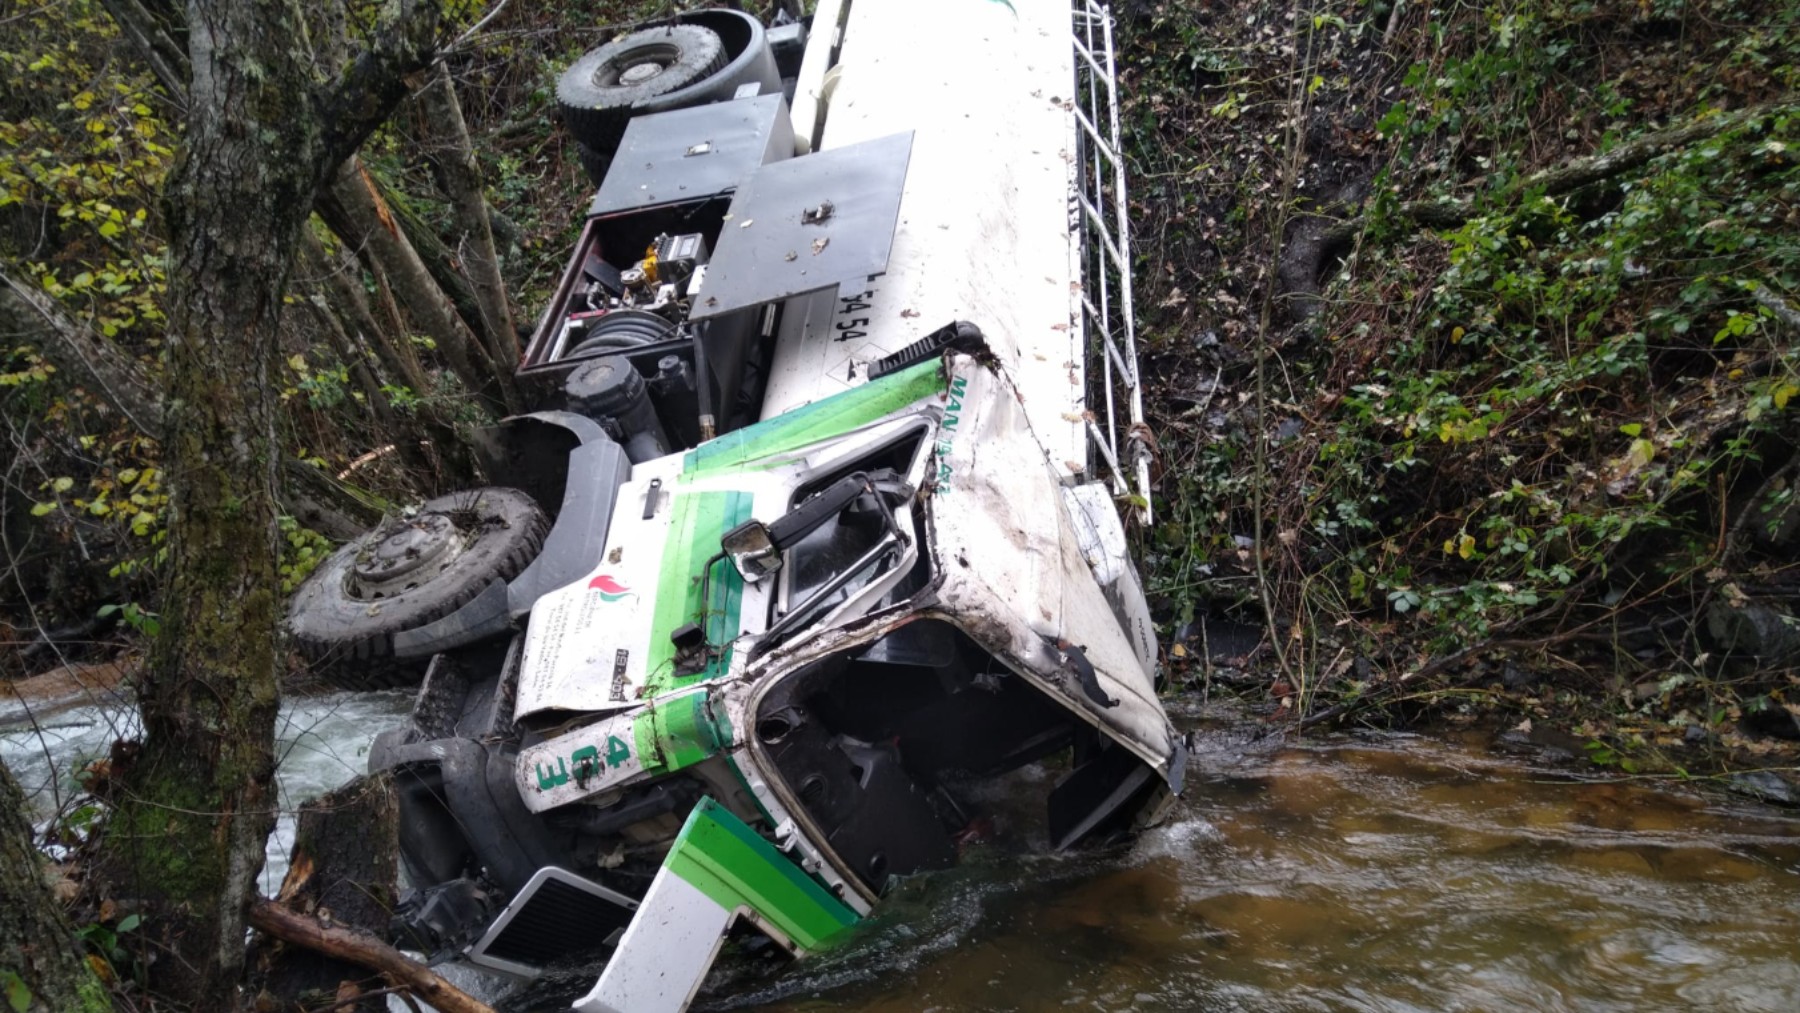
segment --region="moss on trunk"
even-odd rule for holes
[[[0,993],[16,1011],[23,1001],[24,1010],[78,1013],[103,1013],[112,1009],[109,997],[80,952],[80,946],[45,878],[42,855],[36,850],[23,794],[5,766],[0,766]]]
[[[371,44],[340,81],[320,83],[297,0],[195,0],[188,9],[192,72],[184,147],[165,195],[171,267],[163,446],[171,496],[163,623],[139,697],[145,733],[141,758],[120,776],[123,788],[103,845],[99,872],[113,894],[142,901],[148,930],[169,953],[150,964],[150,990],[184,1009],[235,1009],[244,956],[245,918],[276,816],[273,735],[278,703],[276,631],[279,614],[276,401],[271,381],[288,272],[320,185],[404,93],[399,78],[428,59],[439,13],[433,4],[406,5],[370,35]]]

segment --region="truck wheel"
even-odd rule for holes
[[[287,613],[292,645],[309,661],[313,675],[346,689],[374,689],[416,684],[429,659],[394,659],[393,635],[422,626],[455,611],[494,579],[510,580],[538,554],[549,523],[530,496],[510,488],[482,488],[434,498],[408,516],[389,518],[324,561],[293,596]]]
[[[723,69],[727,62],[725,47],[716,32],[697,25],[679,24],[637,31],[586,53],[563,73],[557,85],[557,106],[571,135],[595,154],[611,157],[617,148],[635,103],[669,93],[699,81]]]
[[[577,157],[586,175],[596,187],[601,185],[612,160],[611,155],[598,152],[579,141],[573,141]]]

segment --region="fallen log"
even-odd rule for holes
[[[385,994],[398,990],[418,995],[444,1013],[488,1009],[383,941],[397,895],[398,803],[390,776],[359,777],[300,808],[288,872],[274,901],[258,901],[251,911],[251,925],[262,933],[252,944],[250,963],[259,1011],[318,1009],[322,1001],[335,1010],[385,1013]]]
[[[407,957],[380,939],[364,931],[328,924],[316,917],[299,913],[266,899],[258,899],[250,908],[250,923],[256,930],[283,942],[378,971],[442,1013],[494,1013],[493,1009],[447,981],[425,966]]]

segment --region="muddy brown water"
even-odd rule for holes
[[[1568,766],[1488,749],[1483,743],[1403,736],[1323,739],[1294,744],[1262,738],[1243,722],[1209,722],[1189,713],[1198,735],[1185,792],[1166,824],[1112,850],[1060,856],[978,848],[954,871],[912,880],[841,950],[783,968],[730,960],[704,991],[698,1009],[782,1011],[1284,1010],[1800,1010],[1800,813],[1649,782],[1605,783],[1575,779]],[[284,708],[281,779],[290,806],[361,770],[373,731],[404,718],[408,694],[340,694],[296,701]],[[0,754],[46,815],[83,761],[132,728],[127,702],[109,699],[22,723],[0,719]],[[598,969],[584,967],[519,995],[496,982],[460,977],[510,1010],[560,1009],[589,988]],[[291,829],[271,842],[268,887],[278,882]]]
[[[1646,784],[1574,781],[1567,769],[1465,743],[1410,737],[1343,739],[1289,746],[1252,742],[1244,732],[1203,733],[1184,798],[1169,823],[1120,850],[1070,857],[990,857],[906,888],[848,948],[771,978],[716,983],[701,1008],[784,1011],[1273,1010],[1796,1010],[1800,1008],[1800,818],[1789,812]]]

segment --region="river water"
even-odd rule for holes
[[[407,719],[414,695],[410,690],[378,693],[339,693],[286,700],[277,721],[277,775],[282,814],[267,849],[267,864],[262,875],[264,893],[274,894],[285,874],[298,805],[365,771],[368,747],[376,732]],[[0,711],[0,756],[26,792],[40,821],[50,817],[77,793],[75,776],[89,761],[106,755],[113,740],[140,734],[134,706],[122,696],[98,693],[77,704],[35,713],[10,700]]]
[[[844,951],[708,1000],[710,1008],[796,1011],[1267,1010],[1620,1010],[1800,1011],[1800,819],[1793,813],[1650,785],[1575,781],[1564,768],[1494,753],[1481,745],[1412,737],[1350,738],[1290,745],[1255,740],[1238,726],[1202,732],[1185,795],[1172,821],[1119,851],[1070,857],[993,858],[920,883],[883,911],[870,931]]]
[[[1279,1010],[1800,1010],[1800,815],[1652,782],[1601,782],[1572,779],[1567,768],[1466,741],[1390,736],[1283,743],[1235,722],[1201,725],[1184,797],[1167,823],[1119,849],[1067,856],[972,853],[960,869],[907,883],[850,945],[824,957],[776,969],[741,959],[709,982],[699,1009],[784,1011]],[[282,791],[290,807],[361,770],[371,734],[405,714],[407,694],[339,694],[293,702],[283,711]],[[0,755],[48,812],[55,783],[66,793],[70,768],[130,727],[122,704],[94,704],[38,720],[43,734],[12,724],[0,731]],[[271,843],[266,889],[280,882],[290,828]],[[559,1002],[593,979],[577,972]],[[559,1008],[517,998],[509,1009]]]

